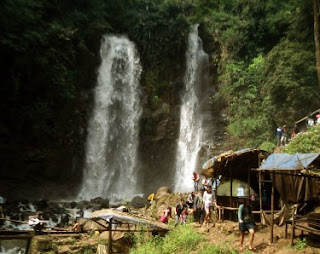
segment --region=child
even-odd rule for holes
[[[188,213],[188,209],[186,205],[185,207],[184,205],[183,210],[180,216],[181,220],[181,225],[185,225],[187,220]]]

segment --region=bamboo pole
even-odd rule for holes
[[[112,252],[112,217],[109,222],[109,234],[108,249],[108,253],[111,254]]]
[[[262,181],[262,174],[260,170],[259,172],[259,197],[260,213],[260,220],[261,228],[263,227],[262,223],[263,217],[262,211],[263,211],[262,193],[262,185],[261,187]]]
[[[274,180],[275,182],[274,176],[275,178],[274,172],[272,172],[272,182],[271,199],[271,226],[270,239],[270,243],[273,243],[273,235],[274,231],[273,233],[274,217]]]
[[[232,206],[232,200],[233,194],[232,196],[233,190],[233,185],[232,187],[233,183],[233,181],[232,170],[230,166],[230,195],[229,204],[231,208]],[[229,220],[232,220],[232,214],[230,211],[229,216]]]
[[[250,199],[250,191],[251,181],[250,176],[251,178],[251,172],[249,171],[251,171],[249,168],[248,173],[248,180],[247,178],[248,182],[248,196]]]

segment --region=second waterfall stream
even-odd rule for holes
[[[200,151],[203,132],[203,120],[201,106],[201,97],[202,93],[201,88],[204,83],[207,82],[209,61],[207,53],[203,51],[202,41],[198,34],[198,24],[192,26],[188,39],[188,48],[186,54],[186,70],[184,80],[185,90],[182,97],[180,116],[180,130],[177,148],[175,172],[176,172],[175,181],[175,190],[181,192],[191,191],[193,186],[192,179],[192,173],[197,170],[197,160],[199,149]]]

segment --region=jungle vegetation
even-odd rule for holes
[[[211,66],[215,73],[214,81],[219,90],[210,98],[224,107],[229,118],[227,129],[240,145],[255,146],[274,139],[276,126],[286,124],[292,126],[296,120],[314,110],[320,106],[320,88],[317,76],[315,42],[319,35],[315,33],[314,25],[320,16],[314,15],[319,6],[317,0],[132,0],[3,0],[1,4],[0,20],[1,28],[0,44],[1,66],[1,111],[3,116],[0,126],[0,136],[9,139],[13,142],[20,136],[29,143],[38,144],[50,143],[58,147],[72,137],[72,129],[79,124],[67,120],[75,117],[81,94],[94,86],[95,80],[95,71],[99,63],[98,51],[101,35],[105,33],[125,34],[137,44],[143,67],[142,82],[142,91],[147,98],[146,108],[151,112],[165,102],[169,104],[175,103],[173,98],[182,85],[176,75],[183,73],[187,38],[190,24],[200,23],[200,34],[204,42],[205,49],[210,55]]]

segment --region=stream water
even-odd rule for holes
[[[83,176],[83,182],[77,199],[88,200],[92,198],[99,197],[107,198],[114,202],[125,199],[131,198],[139,193],[137,153],[138,147],[139,121],[141,113],[141,108],[139,94],[139,83],[140,75],[142,70],[138,53],[133,42],[124,36],[106,35],[102,38],[100,50],[101,62],[98,72],[97,84],[94,93],[94,108],[89,123],[87,140],[86,145],[86,155]]]
[[[177,148],[176,165],[175,190],[181,192],[191,191],[193,184],[191,179],[192,173],[198,169],[198,160],[197,162],[198,153],[201,147],[203,132],[203,126],[202,105],[201,101],[202,97],[202,87],[208,81],[208,70],[209,62],[207,53],[203,51],[202,41],[198,34],[198,25],[193,25],[188,38],[188,48],[186,54],[186,70],[184,79],[185,89],[182,100],[180,115],[180,130]]]

